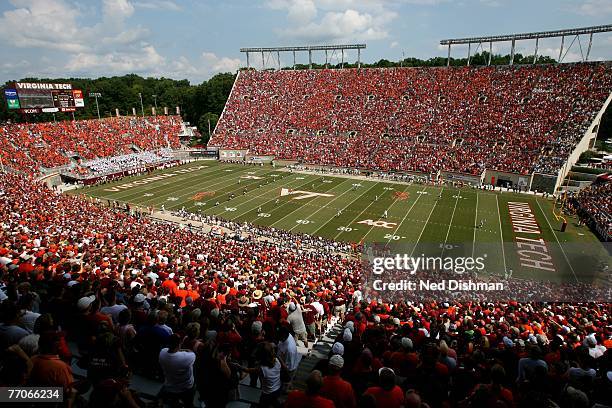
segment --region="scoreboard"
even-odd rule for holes
[[[76,89],[72,89],[72,84],[58,83],[36,83],[16,82],[9,87],[4,89],[4,93],[9,110],[15,110],[21,113],[43,113],[66,112],[74,112],[78,108],[84,107],[83,91]]]

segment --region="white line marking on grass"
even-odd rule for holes
[[[576,282],[580,282],[567,256],[565,251],[558,238],[546,214],[542,208],[537,197],[535,200],[537,204],[545,218],[560,248],[563,254],[566,261],[569,266],[576,281]]]
[[[477,226],[478,208],[478,191],[476,191],[476,205],[474,223],[473,241],[472,250],[472,258],[474,258],[475,247],[476,233]]]
[[[350,225],[356,221],[354,220],[357,220],[375,201],[373,201],[371,202],[347,225]],[[334,238],[335,241],[340,235],[341,235],[343,231],[339,231]],[[376,185],[380,184],[380,182],[377,182]],[[372,189],[370,187],[370,189],[368,191]]]
[[[343,212],[351,205],[356,201],[361,198],[380,183],[381,182],[374,182],[374,184],[363,193],[357,197],[348,204],[341,209]],[[315,234],[322,228],[328,224],[333,221],[333,219],[325,223],[312,233],[309,235],[313,235]],[[355,179],[350,179],[353,180]],[[356,216],[355,219],[357,218]]]
[[[456,197],[456,201],[453,210],[451,218],[443,246],[442,245],[442,250],[441,257],[443,256],[450,232],[454,218],[459,198],[460,198],[460,193],[459,193],[454,197]]]
[[[407,218],[416,204],[419,200],[424,194],[419,194],[418,196],[404,216],[399,224],[392,234],[392,236],[397,234],[403,223]],[[390,237],[387,243],[388,245],[391,241]]]
[[[200,187],[194,189],[187,189],[186,193],[179,195],[181,199],[178,203],[167,208],[167,210],[174,208],[176,208],[189,202],[192,195],[194,195]],[[224,179],[223,180],[209,185],[203,186],[203,188],[209,189],[213,187],[221,185],[223,189],[227,188],[232,186],[234,184],[226,184],[231,179],[225,179],[225,177],[233,177],[233,175],[228,176],[219,176],[218,180]],[[229,190],[222,193],[215,197],[214,196],[214,200],[220,199],[218,198],[240,190],[240,188],[235,190]],[[246,187],[251,185],[255,183],[253,183],[243,186]],[[182,198],[187,197],[186,200]]]
[[[278,223],[283,220],[296,211],[305,207],[302,205],[300,206],[299,206],[293,210],[288,212],[287,214],[270,225],[270,227],[272,227]],[[326,193],[335,189],[334,188],[338,187],[344,183],[344,180],[337,185],[333,187],[329,190],[326,190],[325,193]],[[330,198],[328,197],[317,196],[307,204],[311,204],[318,198]],[[312,222],[308,219],[310,216],[309,217],[305,217],[302,221],[309,221],[306,223],[297,223],[300,224],[308,224]],[[329,180],[323,180],[325,181],[323,182],[327,181]]]
[[[418,237],[412,250],[411,251],[410,256],[412,256],[414,252],[414,251],[417,247],[423,234],[436,207],[438,203],[441,199],[438,199],[434,204],[426,221]],[[443,186],[440,192],[440,196],[441,196],[444,190]]]
[[[346,194],[352,190],[348,189],[342,193],[323,206],[321,206],[315,211],[307,217],[305,218],[308,220],[317,213],[330,205],[335,201]],[[352,180],[350,179],[346,179],[346,180],[336,186],[337,187],[341,186],[344,182]],[[289,231],[293,231],[293,229],[297,227],[297,223],[296,225],[290,228]],[[310,203],[306,203],[305,205],[310,205]]]
[[[255,196],[242,203],[241,203],[236,206],[241,206],[247,203],[265,195],[273,192],[276,188],[276,187],[272,189],[261,194]],[[242,213],[235,216],[232,220],[234,220],[242,216],[255,209],[254,207]],[[276,195],[274,199],[268,200],[259,206],[264,206],[271,202],[279,198]],[[312,182],[310,180],[305,183],[298,185],[297,188],[301,188]],[[248,222],[253,223],[261,217],[258,217]],[[276,179],[272,182],[275,183],[283,179]],[[288,183],[292,185],[295,180]],[[224,212],[215,215],[217,216],[220,215]],[[283,203],[279,205],[286,204]]]
[[[141,192],[145,191],[158,193],[170,188],[159,180],[146,185],[135,186],[112,196],[104,194],[96,195],[96,191],[103,192],[105,190],[101,187],[109,187],[105,185],[95,187],[93,194],[100,198],[111,199],[111,197],[125,201],[129,201],[129,197],[139,197]],[[183,178],[179,178],[179,182],[173,184],[173,187],[184,184],[188,180],[199,177],[205,177],[208,175],[215,175],[215,167],[209,167],[207,168],[210,172],[205,169],[201,169],[204,171],[197,171],[189,173],[184,173],[188,177]],[[115,187],[118,185],[126,184],[125,179],[134,177],[131,182],[142,180],[146,178],[153,177],[168,173],[168,171],[163,171],[152,175],[142,176],[129,176],[122,179],[122,182],[110,187]]]
[[[496,205],[497,209],[498,217],[500,232],[500,239],[502,251],[503,260],[504,268],[504,275],[508,274],[506,262],[505,251],[503,236],[503,229],[501,221],[501,217],[499,207],[499,203],[497,194],[495,195],[496,201]]]

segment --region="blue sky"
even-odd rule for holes
[[[239,51],[239,47],[346,43],[363,42],[368,45],[361,58],[369,63],[383,58],[398,60],[402,55],[423,58],[447,55],[439,45],[439,40],[446,38],[547,30],[606,24],[612,22],[612,0],[376,0],[227,0],[223,1],[193,0],[0,0],[0,82],[26,76],[47,77],[95,77],[135,73],[147,76],[164,76],[198,83],[219,72],[233,71],[247,63]],[[596,34],[591,59],[612,59],[612,34]],[[539,52],[556,56],[559,48],[559,40],[542,40]],[[565,59],[572,61],[580,59],[580,50],[576,42]],[[518,52],[532,53],[533,42],[518,42]],[[495,52],[508,53],[509,44],[495,45]],[[468,50],[457,46],[453,55],[464,56]],[[319,55],[314,58],[322,63],[324,56]],[[281,60],[289,64],[290,55]],[[351,54],[348,59],[354,60],[357,55]],[[585,36],[581,45],[586,49]],[[262,65],[258,56],[255,63]]]

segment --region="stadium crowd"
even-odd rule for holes
[[[539,406],[586,407],[611,403],[612,389],[612,311],[610,303],[558,304],[477,301],[412,303],[401,300],[391,304],[360,290],[361,262],[326,251],[304,251],[297,247],[291,234],[274,241],[249,238],[238,240],[193,231],[103,207],[79,197],[62,195],[19,175],[1,175],[0,184],[0,290],[0,385],[61,386],[76,405],[87,388],[92,388],[90,406],[140,406],[139,395],[130,391],[130,377],[134,372],[163,379],[161,398],[192,406],[195,390],[207,407],[223,406],[236,396],[238,381],[246,376],[261,387],[260,406],[280,406],[284,391],[299,365],[298,344],[309,344],[334,314],[343,325],[327,359],[321,360],[307,379],[305,391],[290,391],[285,401],[288,407],[448,407],[528,407]],[[87,379],[75,379],[71,366],[72,360],[87,371]]]
[[[602,183],[597,183],[582,189],[577,194],[572,194],[566,203],[566,208],[575,213],[580,217],[581,221],[592,226],[600,235],[605,241],[612,241],[612,182],[607,181]]]
[[[141,169],[161,164],[167,162],[174,157],[169,149],[163,148],[156,152],[150,151],[146,151],[117,156],[96,158],[92,160],[81,162],[78,165],[73,171],[80,174],[94,174],[99,175],[103,174],[121,172],[126,170]]]
[[[508,67],[415,68],[273,71],[246,71],[239,74],[223,115],[208,146],[248,149],[251,154],[274,154],[277,158],[322,165],[390,171],[418,171],[428,173],[440,170],[480,174],[485,168],[518,173],[556,173],[601,108],[612,88],[612,71],[606,63],[585,63]]]
[[[83,160],[90,160],[103,157],[132,153],[131,146],[135,146],[142,150],[150,150],[168,147],[179,147],[178,135],[182,122],[179,117],[170,116],[142,117],[120,117],[97,120],[87,120],[33,123],[19,123],[0,125],[0,142],[3,146],[0,155],[3,165],[28,174],[37,174],[41,167],[50,168],[70,164],[69,155],[76,155]]]

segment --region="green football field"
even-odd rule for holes
[[[344,241],[390,244],[416,256],[422,253],[446,256],[486,252],[488,272],[503,275],[510,272],[516,277],[534,278],[555,281],[598,281],[609,257],[603,246],[587,227],[577,225],[575,220],[570,218],[566,232],[560,232],[561,222],[554,216],[552,201],[531,195],[493,192],[467,187],[461,189],[415,184],[402,184],[378,181],[297,173],[268,165],[261,167],[219,163],[214,161],[199,161],[182,166],[155,172],[145,176],[129,177],[113,183],[77,190],[73,192],[141,207],[151,207],[173,211],[183,208],[191,212],[220,216],[225,219],[248,222],[290,231]],[[509,203],[518,203],[531,211],[535,217],[539,231],[528,239],[542,239],[554,266],[550,268],[525,267],[516,247],[517,235],[510,218]]]

